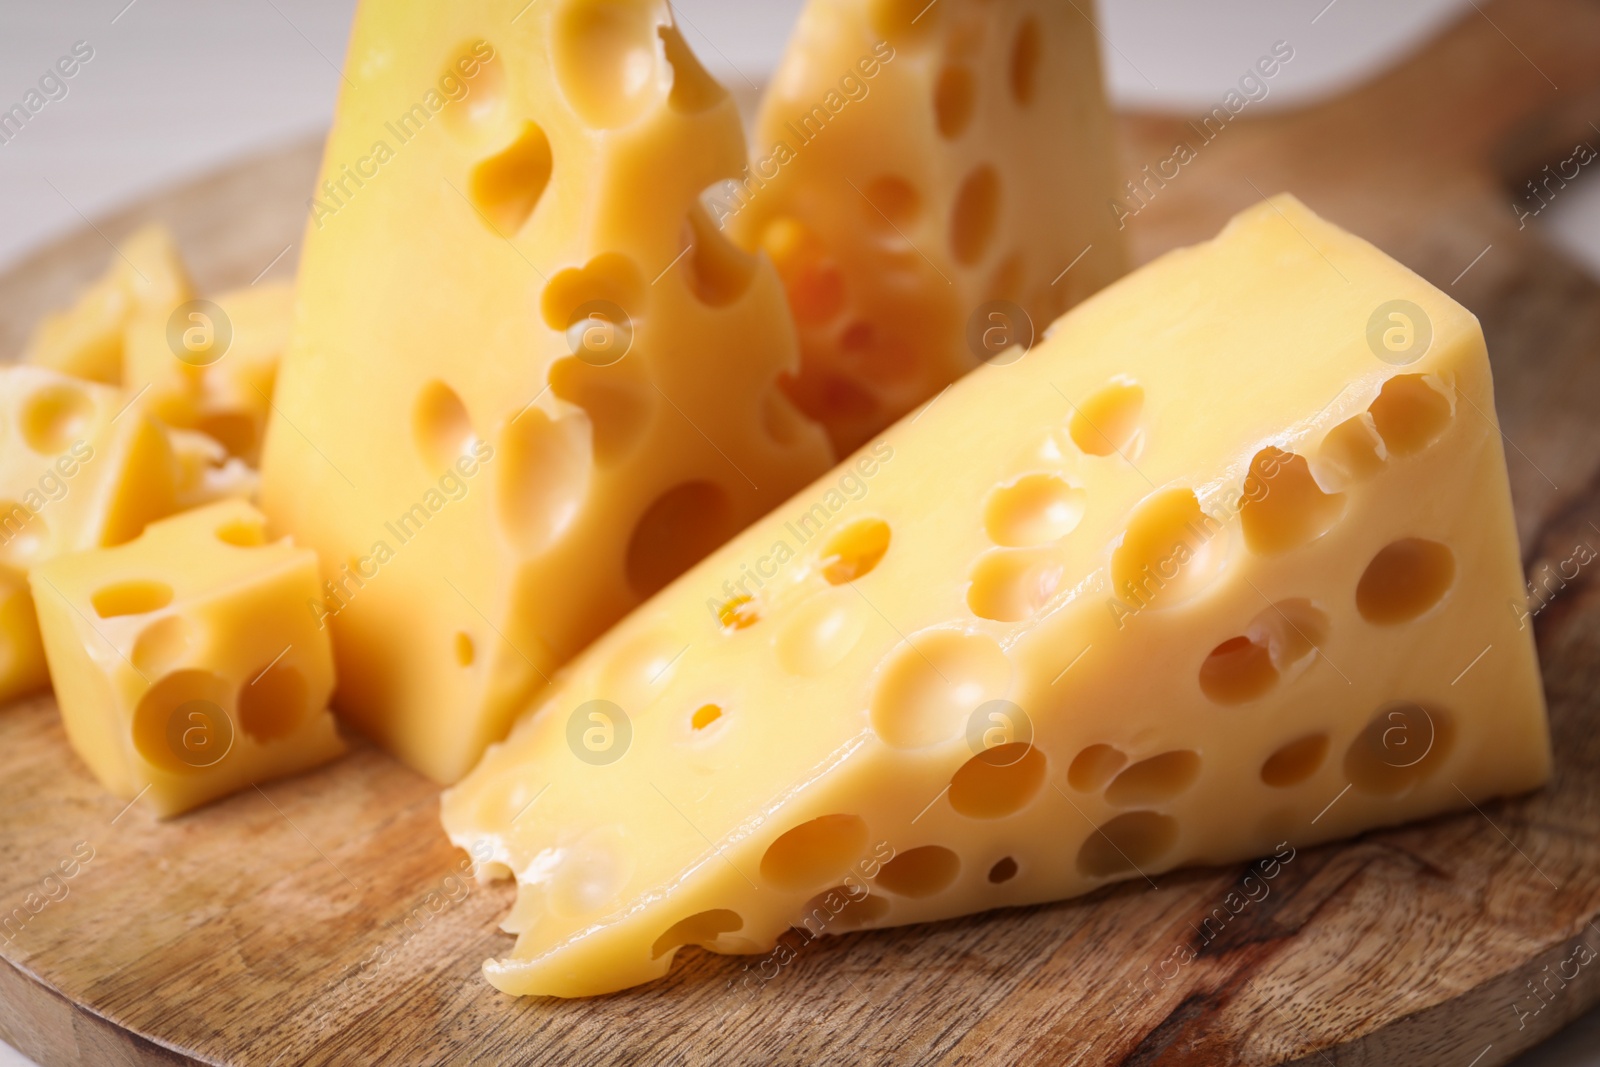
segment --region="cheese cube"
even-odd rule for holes
[[[986,0],[809,0],[762,106],[749,169],[722,197],[717,212],[745,247],[767,249],[783,277],[801,336],[802,370],[789,391],[803,411],[824,422],[842,455],[985,359],[995,358],[1127,270],[1122,233],[1108,206],[1115,186],[1114,134],[1102,86],[1092,3]]]
[[[124,335],[131,321],[146,319],[162,330],[174,308],[192,297],[192,286],[170,233],[158,224],[139,229],[124,241],[112,258],[106,274],[86,289],[72,308],[44,316],[23,353],[25,361],[79,377],[110,384],[121,383]]]
[[[572,996],[612,991],[665,974],[678,947],[765,953],[791,924],[818,934],[923,921],[1074,896],[1125,878],[1264,855],[1537,788],[1551,770],[1547,725],[1531,630],[1523,626],[1519,556],[1484,338],[1473,316],[1425,281],[1285,196],[1245,211],[1209,244],[1167,254],[1056,321],[1051,338],[1010,366],[987,365],[706,560],[576,658],[544,701],[443,800],[443,823],[457,846],[484,849],[521,884],[508,922],[517,947],[485,967],[492,983],[512,993]]]
[[[792,324],[774,268],[725,239],[700,203],[704,189],[737,173],[746,153],[735,103],[690,53],[665,0],[460,0],[447,4],[368,3],[359,6],[347,62],[356,86],[341,97],[303,247],[295,331],[280,372],[262,465],[262,502],[274,528],[317,550],[326,567],[322,613],[333,632],[340,679],[339,710],[408,763],[442,782],[460,777],[563,663],[634,605],[832,464],[826,436],[797,412],[778,385],[798,364]]]
[[[46,652],[69,741],[103,784],[121,798],[142,798],[160,817],[170,817],[253,784],[303,771],[332,759],[345,750],[325,705],[334,685],[331,643],[305,605],[318,595],[317,560],[312,552],[283,541],[267,542],[264,517],[243,501],[226,501],[154,523],[140,537],[124,545],[62,556],[35,567],[31,576]]]
[[[124,386],[140,396],[140,403],[170,426],[201,431],[224,446],[228,453],[252,464],[258,461],[279,360],[288,341],[293,311],[293,288],[290,284],[263,283],[218,295],[213,301],[195,301],[175,328],[169,321],[137,316],[129,325],[125,339]]]
[[[162,430],[117,388],[88,382],[37,366],[15,365],[0,368],[0,700],[43,687],[47,679],[26,581],[28,568],[60,553],[119,543],[137,535],[149,521],[169,514],[176,506],[174,458]]]

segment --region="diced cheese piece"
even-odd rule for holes
[[[293,311],[293,289],[290,284],[264,283],[224,293],[189,310],[188,320],[175,332],[167,321],[137,316],[129,326],[125,340],[124,385],[139,396],[141,404],[171,426],[199,430],[222,444],[229,453],[251,464],[258,460],[280,357],[288,342]]]
[[[106,274],[86,289],[72,308],[47,315],[41,320],[25,351],[23,360],[79,377],[110,384],[121,383],[124,334],[130,323],[139,318],[151,320],[162,331],[173,309],[192,297],[192,287],[170,232],[158,225],[149,225],[126,238],[113,257]]]
[[[751,167],[721,205],[736,241],[769,251],[783,277],[800,332],[803,370],[789,392],[803,410],[825,423],[842,455],[976,365],[1027,336],[1127,270],[1122,235],[1108,207],[1115,184],[1113,130],[1101,82],[1093,4],[1040,0],[809,0],[760,112]]]
[[[175,508],[174,461],[163,431],[117,388],[81,380],[37,366],[14,365],[0,368],[0,700],[43,687],[46,677],[25,576],[29,566],[64,552],[120,543],[137,535],[149,521],[169,514]]]
[[[576,658],[546,701],[443,800],[449,836],[519,878],[513,952],[485,966],[491,982],[510,993],[573,996],[611,991],[664,974],[678,946],[765,953],[791,923],[816,933],[917,922],[1072,896],[1130,876],[1263,855],[1538,787],[1551,765],[1533,636],[1519,615],[1523,584],[1484,338],[1473,316],[1423,280],[1285,196],[1245,211],[1212,243],[1166,255],[1058,320],[1050,339],[1011,366],[987,365],[702,563]]]
[[[783,292],[771,264],[740,251],[715,228],[698,198],[710,184],[736,175],[746,156],[735,103],[691,55],[663,0],[461,0],[447,4],[361,4],[348,57],[354,88],[342,95],[304,245],[294,336],[281,369],[263,461],[262,504],[275,528],[318,550],[326,569],[324,604],[340,670],[339,709],[411,765],[444,782],[462,776],[563,662],[639,601],[831,465],[825,434],[798,414],[777,384],[799,359]]]
[[[331,641],[304,605],[318,595],[319,576],[315,554],[286,540],[267,542],[263,515],[244,502],[226,501],[154,523],[138,538],[124,545],[62,556],[35,567],[31,579],[51,672],[69,741],[104,785],[125,799],[140,796],[160,817],[172,816],[256,783],[302,771],[338,756],[344,749],[326,705],[334,683]]]

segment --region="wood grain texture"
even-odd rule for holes
[[[0,943],[0,1035],[45,1064],[414,1062],[621,1063],[925,1063],[1437,1065],[1500,1065],[1600,1001],[1600,960],[1564,983],[1548,977],[1582,944],[1600,946],[1600,589],[1589,570],[1559,589],[1535,621],[1556,738],[1556,780],[1537,795],[1297,854],[1254,902],[1208,943],[1194,929],[1240,881],[1244,868],[1192,870],[1062,903],[796,945],[795,958],[769,981],[747,982],[746,961],[688,950],[665,981],[586,1003],[513,1000],[491,990],[477,966],[511,942],[494,927],[511,902],[509,888],[470,886],[438,826],[436,790],[370,746],[319,772],[244,793],[166,825],[105,795],[70,751],[49,697],[0,713],[0,921],[83,843],[94,857]],[[1129,226],[1140,259],[1211,235],[1235,210],[1282,188],[1416,268],[1480,315],[1490,342],[1526,566],[1536,575],[1568,558],[1578,541],[1600,544],[1600,286],[1514,219],[1512,185],[1568,155],[1600,102],[1600,5],[1580,0],[1487,3],[1401,68],[1328,104],[1291,113],[1238,117],[1139,212]],[[159,217],[174,227],[204,289],[246,283],[288,245],[274,272],[290,270],[318,149],[311,144],[249,162],[100,222],[0,276],[0,357],[14,353],[41,310],[68,301],[136,222]],[[1122,123],[1125,173],[1164,158],[1186,133],[1180,120],[1133,116]],[[1193,963],[1162,966],[1180,944],[1197,949]]]

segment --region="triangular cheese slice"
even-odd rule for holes
[[[1171,253],[1085,302],[1018,363],[983,367],[702,563],[576,659],[547,701],[443,801],[449,835],[522,883],[507,927],[519,941],[487,976],[510,993],[574,996],[614,990],[663,975],[681,945],[764,953],[791,924],[815,933],[917,922],[1073,896],[1123,878],[1264,855],[1537,787],[1550,771],[1547,728],[1531,629],[1525,626],[1519,555],[1483,337],[1473,316],[1425,281],[1285,196],[1243,212],[1212,243]]]
[[[798,365],[793,330],[774,269],[722,238],[699,201],[706,187],[737,174],[747,155],[735,103],[690,54],[665,0],[461,0],[417,5],[363,2],[356,17],[342,94],[305,236],[295,332],[282,366],[264,453],[262,501],[275,530],[319,551],[328,583],[316,610],[333,630],[339,679],[336,707],[407,762],[441,781],[459,778],[565,659],[708,551],[832,463],[825,435],[796,412],[776,383]]]
[[[801,335],[802,372],[789,391],[801,408],[826,424],[842,455],[985,359],[992,358],[1126,271],[1121,226],[1109,209],[1116,179],[1113,129],[1102,86],[1092,3],[1045,3],[1029,0],[809,0],[760,111],[749,170],[713,204],[738,241],[769,251],[784,280]]]

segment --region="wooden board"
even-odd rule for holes
[[[1184,871],[1070,902],[815,942],[754,992],[737,987],[744,961],[689,950],[665,981],[586,1003],[510,1000],[481,979],[479,961],[510,946],[494,925],[510,904],[509,888],[467,886],[438,824],[436,790],[370,746],[315,774],[249,791],[168,825],[105,795],[67,747],[52,701],[43,697],[0,713],[0,917],[49,887],[55,898],[0,942],[0,1035],[45,1064],[388,1062],[663,1063],[907,1063],[1489,1065],[1504,1063],[1600,1001],[1600,961],[1563,985],[1546,977],[1583,942],[1600,949],[1600,589],[1587,569],[1560,589],[1535,620],[1558,752],[1555,782],[1534,796],[1298,854],[1260,900],[1205,944],[1194,929],[1240,879],[1242,868]],[[1600,7],[1582,0],[1508,0],[1473,12],[1405,66],[1330,103],[1292,113],[1239,116],[1139,210],[1130,227],[1140,258],[1211,235],[1230,212],[1283,188],[1425,273],[1482,317],[1494,361],[1525,562],[1533,574],[1568,559],[1580,540],[1600,546],[1600,286],[1513,217],[1513,185],[1569,155],[1600,109]],[[71,298],[136,222],[155,217],[173,225],[205,289],[247,282],[263,269],[291,270],[318,149],[309,143],[259,158],[101,221],[0,276],[0,356],[14,353],[38,312]],[[1166,158],[1195,132],[1174,120],[1138,116],[1123,122],[1126,173]],[[76,851],[93,857],[68,880],[43,881]],[[1162,966],[1179,945],[1199,946],[1193,963]]]

